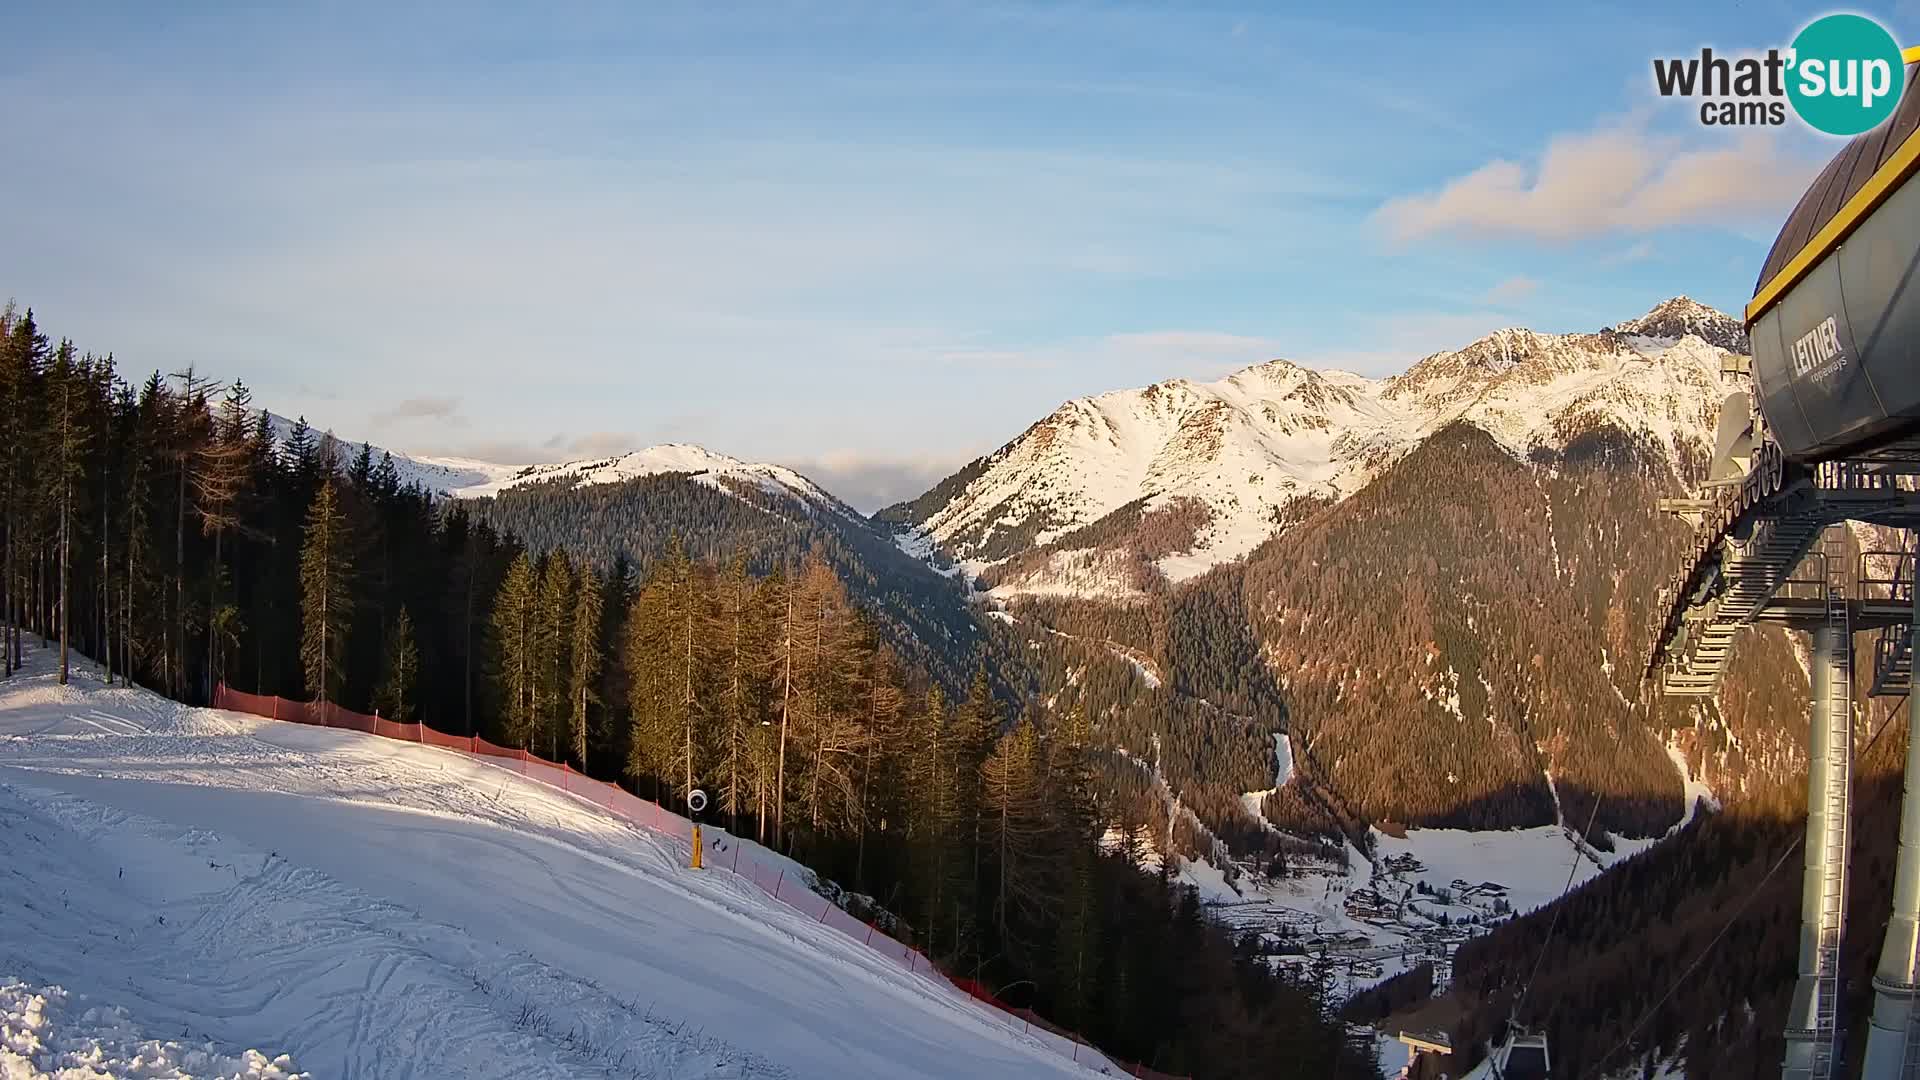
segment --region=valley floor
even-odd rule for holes
[[[157,1040],[225,1075],[360,1077],[995,1077],[1088,1075],[970,1002],[770,900],[742,878],[686,870],[686,845],[630,826],[568,796],[451,752],[178,705],[143,691],[103,687],[97,671],[76,669],[74,686],[55,685],[50,654],[29,648],[28,670],[0,686],[0,922],[0,1054],[17,1056],[27,1077],[58,1072],[64,1046],[121,1048]],[[0,1056],[0,1073],[14,1076],[15,1060]]]

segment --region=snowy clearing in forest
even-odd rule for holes
[[[54,685],[49,654],[33,650],[27,672],[0,686],[0,876],[0,976],[28,988],[57,987],[140,1035],[239,1060],[253,1046],[322,1077],[868,1077],[1081,1076],[1089,1071],[1049,1051],[1007,1019],[771,899],[743,877],[686,870],[686,844],[633,826],[573,797],[451,751],[177,705],[144,691],[102,687],[98,672],[77,669],[73,687]],[[72,1037],[133,1038],[105,1028]]]

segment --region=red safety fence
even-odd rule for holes
[[[237,691],[223,685],[215,688],[214,707],[271,719],[348,730],[465,753],[586,800],[631,823],[690,842],[692,822],[651,800],[642,799],[617,785],[589,778],[563,763],[550,762],[523,749],[499,746],[479,737],[447,735],[419,723],[402,723],[353,712],[330,703],[307,703]],[[786,866],[767,862],[746,850],[746,844],[737,840],[725,852],[715,851],[705,865],[748,879],[774,899],[859,942],[896,963],[1009,1015],[1033,1038],[1058,1053],[1104,1073],[1116,1069],[1126,1075],[1153,1080],[1186,1080],[1105,1056],[1075,1034],[1051,1024],[1028,1009],[1009,1007],[971,979],[949,977],[922,953],[862,921],[791,876]]]

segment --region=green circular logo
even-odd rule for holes
[[[1891,34],[1873,20],[1854,14],[1830,14],[1812,22],[1794,38],[1786,91],[1797,114],[1816,130],[1832,135],[1851,136],[1873,129],[1894,113],[1906,81],[1901,49]]]

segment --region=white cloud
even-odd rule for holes
[[[462,426],[466,422],[459,412],[460,398],[447,395],[426,395],[401,399],[390,407],[377,412],[370,418],[372,426],[377,428],[398,420],[417,419],[434,420],[454,426]]]
[[[964,458],[937,455],[890,457],[845,450],[828,452],[810,459],[790,461],[786,463],[863,513],[871,513],[886,506],[918,497],[964,464]]]
[[[1630,123],[1553,137],[1536,163],[1530,165],[1504,159],[1494,160],[1434,191],[1388,200],[1372,217],[1398,243],[1445,234],[1524,237],[1560,241],[1615,232],[1639,233],[1677,225],[1736,226],[1783,216],[1818,171],[1818,163],[1787,154],[1772,134],[1754,132],[1708,146],[1688,145],[1678,137],[1651,133]]]
[[[1524,276],[1514,276],[1497,283],[1483,294],[1479,302],[1486,305],[1496,306],[1513,303],[1527,298],[1537,291],[1540,283],[1535,279]]]

